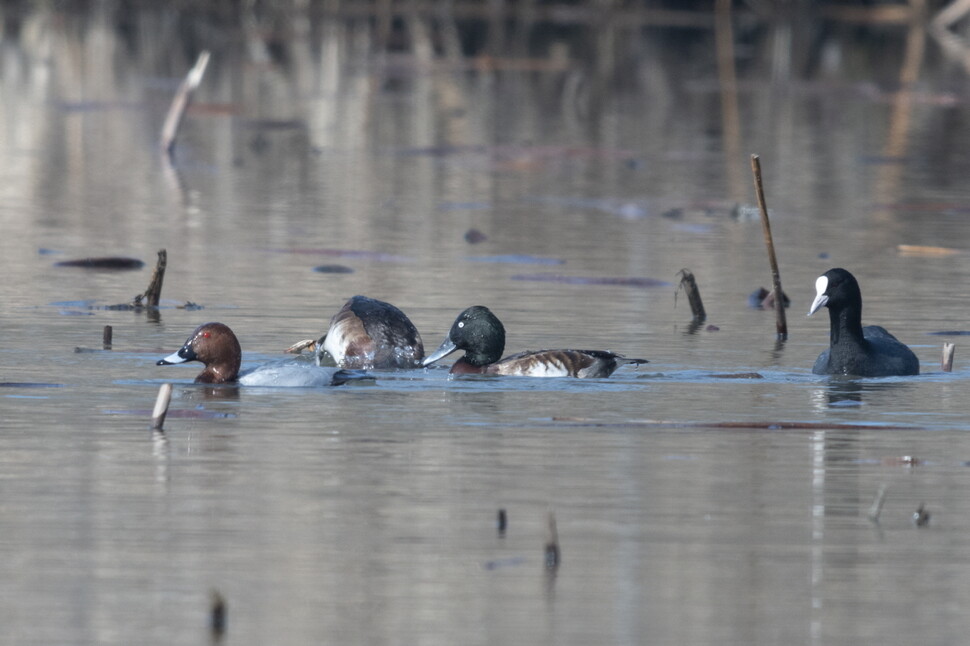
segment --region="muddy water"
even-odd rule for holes
[[[711,32],[651,33],[623,41],[625,55],[603,80],[583,57],[543,67],[530,58],[506,69],[428,61],[409,53],[373,57],[370,29],[351,21],[297,23],[284,61],[262,59],[228,27],[182,131],[172,167],[160,160],[154,141],[171,92],[190,61],[164,47],[171,38],[191,49],[193,32],[147,14],[121,32],[111,17],[32,14],[0,51],[0,250],[5,278],[0,287],[0,624],[7,643],[198,643],[207,641],[209,591],[217,588],[229,604],[225,643],[489,643],[949,644],[967,634],[970,425],[962,337],[929,333],[966,330],[970,255],[900,255],[899,243],[970,249],[965,75],[928,42],[911,93],[894,93],[907,52],[903,32],[861,41],[829,33],[842,58],[815,75],[772,83],[770,48],[748,49],[736,92],[720,93]],[[430,347],[438,343],[463,307],[485,303],[505,321],[509,351],[549,346],[611,349],[651,360],[605,380],[449,379],[443,369],[377,375],[376,381],[320,390],[195,387],[192,366],[156,367],[201,321],[220,320],[238,332],[248,367],[277,358],[290,343],[317,335],[346,298],[358,292],[393,302],[409,313]],[[919,378],[831,380],[809,374],[828,338],[826,318],[805,318],[817,274],[844,265],[859,277],[866,300],[865,319],[886,326],[914,348],[924,368]],[[759,221],[734,205],[754,203],[747,155],[760,153],[789,309],[790,340],[776,343],[772,314],[747,307],[747,294],[770,281]],[[159,248],[169,251],[163,306],[158,315],[105,309],[143,291]],[[62,260],[111,255],[141,258],[146,270],[114,272],[55,267]],[[675,275],[685,266],[696,274],[710,318],[695,330]],[[163,434],[149,431],[148,412],[163,382],[176,383],[172,409]],[[556,573],[545,570],[542,554],[549,511],[556,515],[563,560]],[[957,342],[955,372],[939,371],[940,345]],[[876,492],[886,486],[879,524],[866,518]],[[723,118],[725,101],[737,101],[739,131]],[[921,502],[932,514],[925,528],[911,520]],[[103,326],[114,327],[114,347],[100,350]],[[499,508],[509,515],[504,535],[495,528]],[[469,228],[488,238],[470,245]],[[314,272],[338,264],[350,273]]]

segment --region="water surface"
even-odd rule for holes
[[[737,36],[739,85],[722,94],[710,29],[621,31],[610,66],[576,31],[539,31],[531,50],[509,50],[492,65],[430,53],[417,25],[412,46],[380,48],[370,22],[312,16],[279,26],[289,35],[282,54],[232,24],[207,34],[214,59],[180,134],[173,165],[160,159],[155,139],[173,88],[194,59],[199,29],[146,11],[129,23],[107,10],[86,15],[29,13],[0,50],[0,251],[5,279],[0,286],[0,625],[9,644],[193,644],[208,641],[208,592],[217,588],[228,603],[227,643],[491,643],[951,644],[967,633],[970,451],[968,381],[962,338],[929,333],[966,330],[970,255],[901,255],[900,243],[970,249],[965,75],[928,39],[915,79],[896,92],[914,42],[897,26],[878,37],[829,28],[827,67],[788,75],[768,46],[777,26]],[[651,361],[603,380],[449,379],[443,369],[378,374],[375,381],[330,389],[201,388],[192,384],[193,366],[155,367],[202,321],[224,321],[241,337],[247,367],[272,360],[296,340],[318,336],[345,299],[359,293],[391,301],[407,312],[432,348],[469,304],[486,304],[505,322],[508,352],[544,347],[606,348]],[[914,348],[924,367],[919,378],[848,380],[811,376],[813,360],[827,343],[827,317],[805,318],[816,276],[833,266],[847,266],[863,284],[866,321],[881,323]],[[777,343],[772,313],[748,308],[747,295],[770,280],[760,223],[751,213],[750,153],[760,153],[784,286],[791,298],[788,342]],[[162,309],[154,314],[106,309],[143,291],[160,248],[169,252]],[[54,266],[58,261],[101,256],[140,257],[146,270],[114,272]],[[697,329],[676,283],[684,266],[694,271],[710,318]],[[176,385],[165,433],[151,433],[148,410],[166,380]],[[545,569],[546,515],[554,511],[564,560],[556,572]],[[939,370],[941,344],[957,343],[955,371]],[[878,524],[866,515],[882,486],[888,487]],[[932,513],[928,526],[917,528],[911,517],[922,502]],[[740,132],[724,119],[726,101],[737,102]],[[112,350],[100,349],[103,326],[114,329]],[[320,265],[344,265],[350,273],[314,273]],[[461,22],[467,51],[479,32]],[[504,535],[495,528],[499,508],[509,515]],[[488,236],[473,246],[464,237],[471,228]]]

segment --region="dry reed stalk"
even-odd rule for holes
[[[765,241],[767,248],[772,273],[773,291],[775,295],[776,330],[778,339],[786,340],[788,335],[782,287],[769,220],[768,211],[765,200],[763,186],[760,159],[758,155],[752,153],[751,158],[752,169],[754,176],[754,183],[760,211]]]

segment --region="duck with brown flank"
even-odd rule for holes
[[[621,363],[642,364],[648,361],[641,359],[631,359],[609,351],[561,349],[552,350],[528,351],[501,358],[505,344],[505,330],[500,320],[485,306],[472,306],[461,313],[455,321],[448,335],[437,350],[424,359],[423,365],[428,366],[457,350],[464,350],[465,354],[455,362],[450,371],[451,374],[483,374],[516,376],[598,378],[609,377]]]

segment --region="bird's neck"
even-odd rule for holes
[[[847,307],[839,310],[834,310],[830,308],[829,312],[830,316],[830,325],[831,343],[833,344],[850,342],[862,343],[864,337],[861,322],[861,307]]]
[[[468,360],[468,355],[466,354],[454,363],[450,371],[451,374],[456,374],[460,375],[465,374],[485,374],[488,363],[478,364],[473,363]]]

